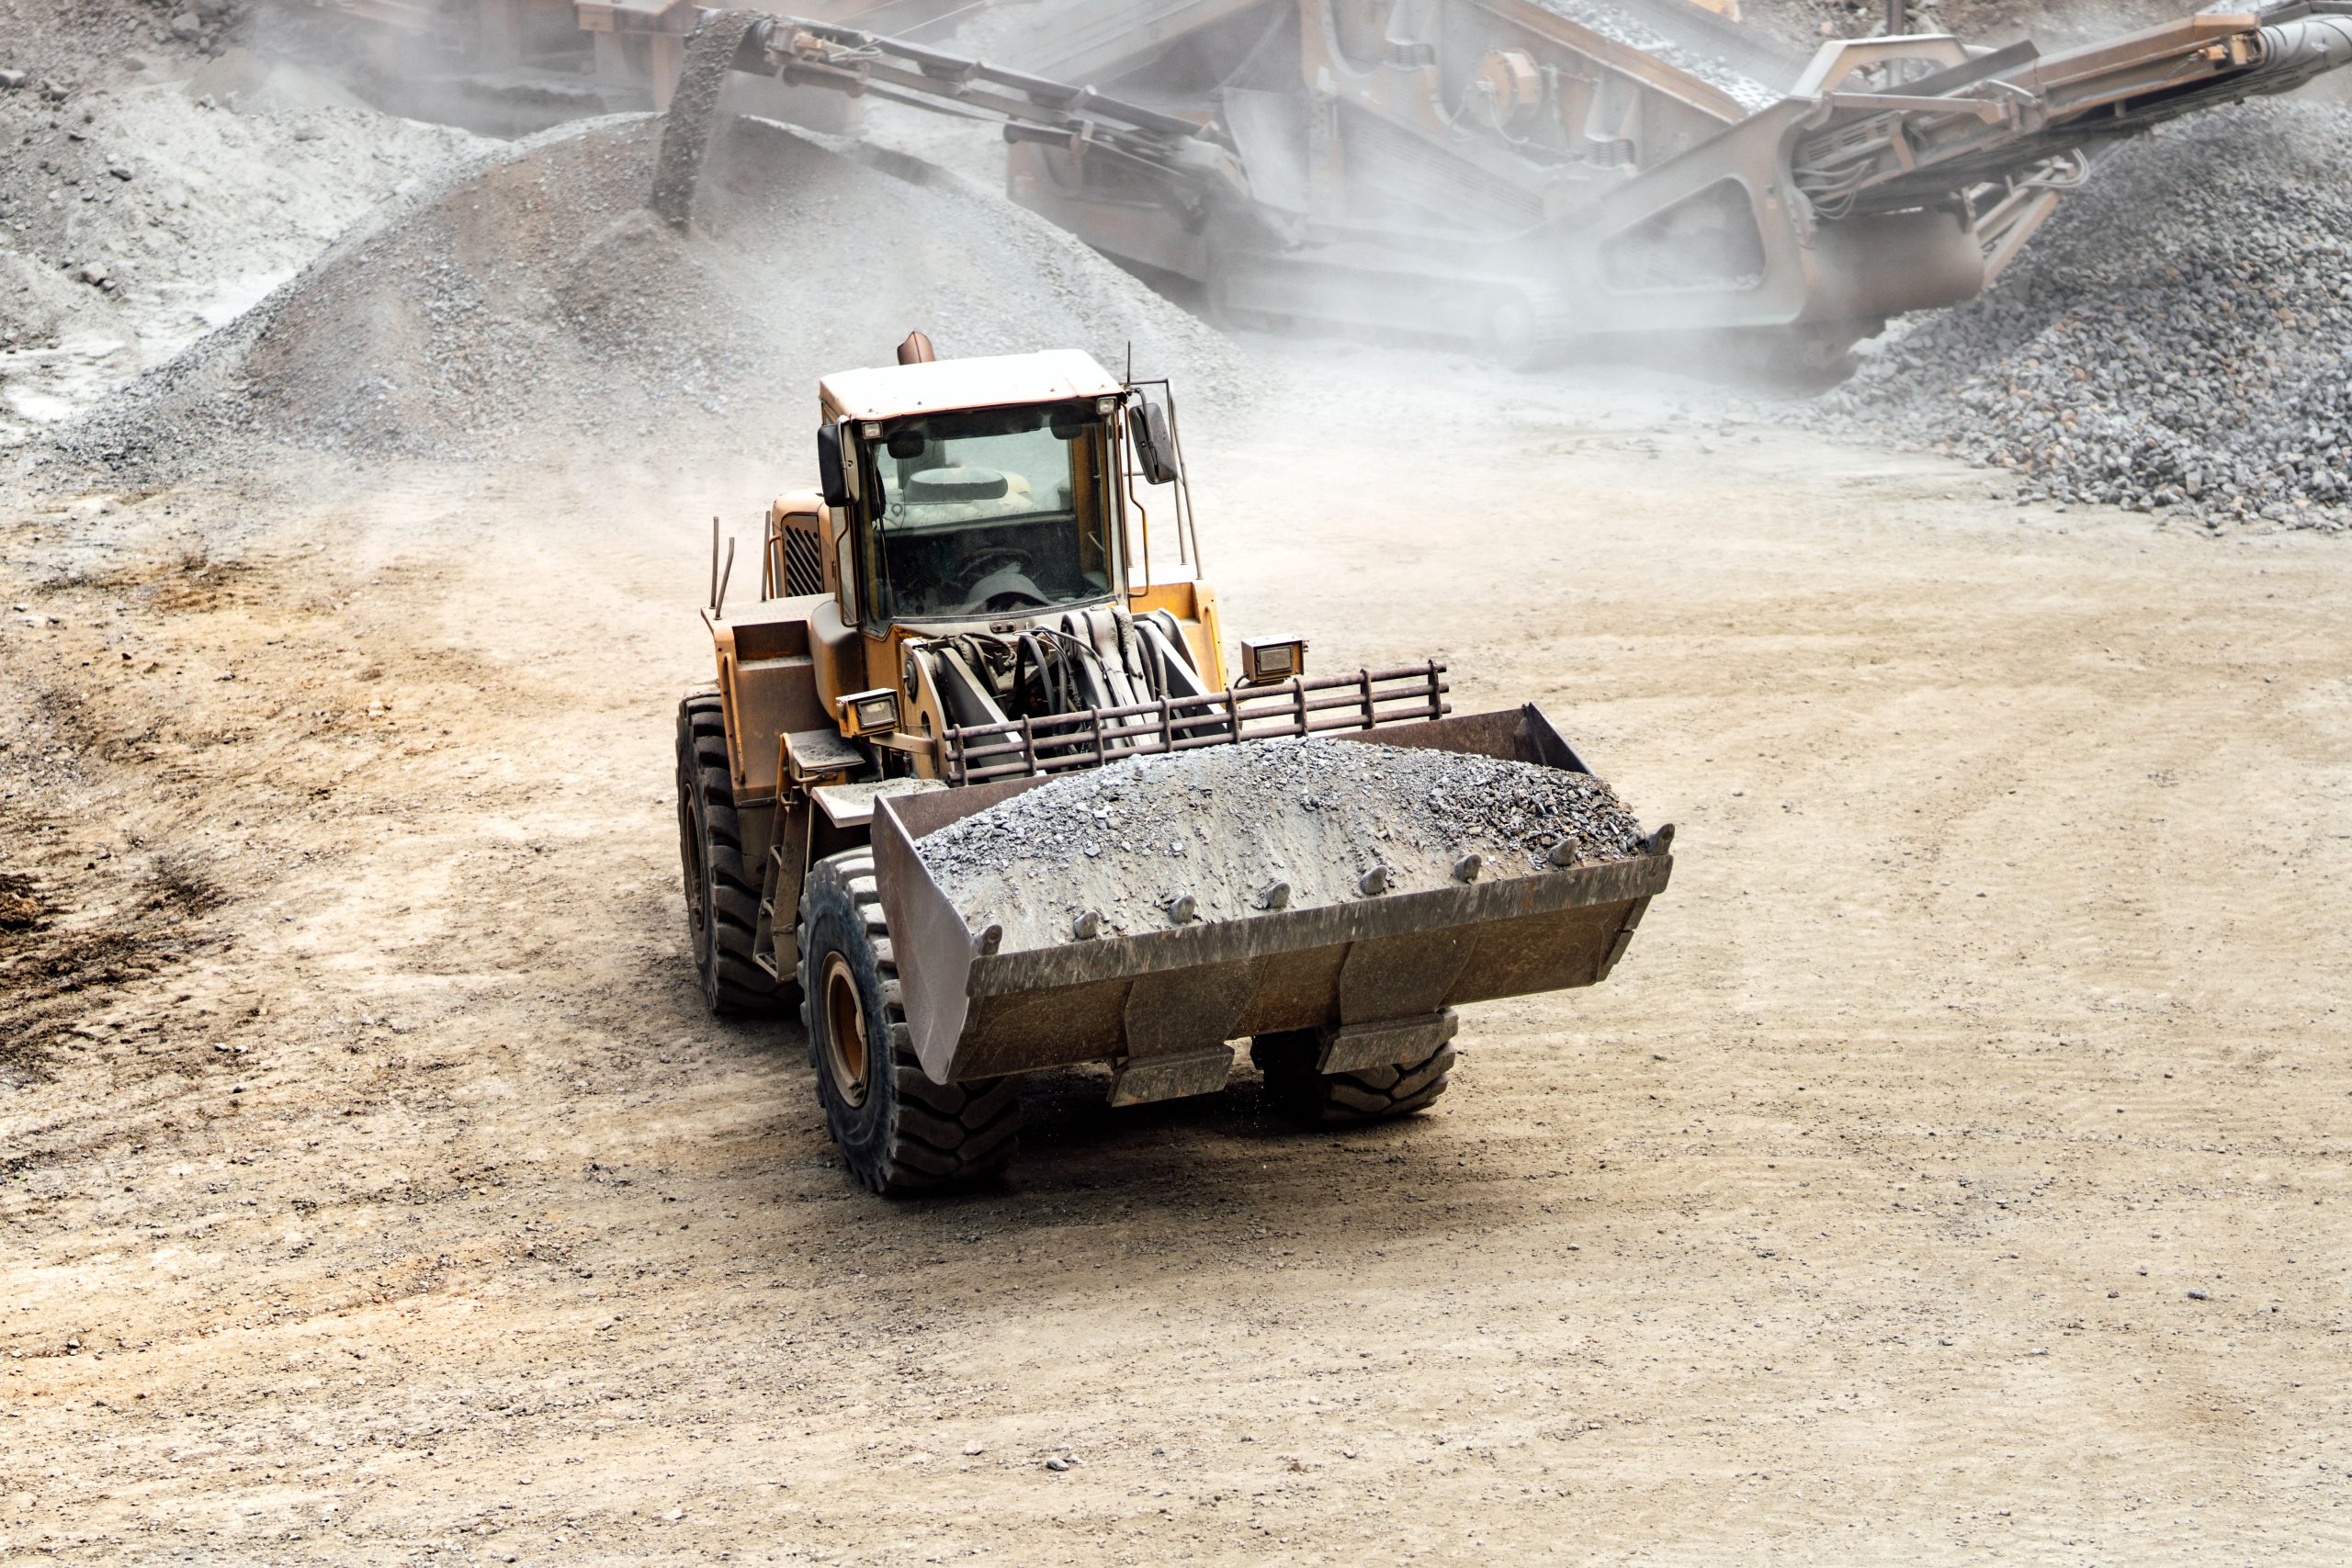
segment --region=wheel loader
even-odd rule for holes
[[[1244,639],[1228,665],[1215,592],[1201,577],[1172,387],[1115,377],[1078,351],[942,360],[916,333],[891,365],[830,375],[820,383],[819,491],[777,498],[766,515],[758,602],[727,606],[734,558],[714,554],[710,608],[718,684],[682,702],[677,739],[681,852],[693,957],[709,1006],[725,1015],[799,1010],[820,1101],[848,1171],[879,1194],[917,1192],[997,1173],[1015,1154],[1023,1073],[1107,1063],[1115,1105],[1220,1090],[1246,1038],[1276,1110],[1326,1125],[1403,1115],[1429,1106],[1446,1088],[1460,1004],[1590,984],[1607,976],[1671,869],[1670,827],[1643,837],[1634,856],[1482,876],[1472,855],[1442,888],[1392,892],[1374,878],[1340,900],[1261,899],[1246,918],[1195,919],[1188,898],[1164,929],[1115,934],[1082,918],[1065,942],[1010,942],[984,910],[959,908],[923,863],[925,837],[1080,770],[1317,734],[1589,773],[1535,707],[1453,715],[1442,662],[1311,677],[1298,637]],[[1242,802],[1245,812],[1302,809],[1278,795]]]

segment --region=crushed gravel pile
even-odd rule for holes
[[[172,69],[222,51],[249,31],[254,7],[250,0],[0,0],[0,92],[57,93],[59,102],[87,88],[120,81],[146,71]]]
[[[1996,288],[1978,300],[1931,318],[1867,359],[1854,378],[1815,406],[1822,423],[1889,434],[2022,474],[2021,498],[2182,513],[2219,528],[2227,520],[2336,530],[2352,522],[2352,110],[2290,101],[2248,105],[2198,117],[2118,149],[2061,208]]]
[[[1700,51],[1677,45],[1643,22],[1638,13],[1597,0],[1535,0],[1544,8],[1622,44],[1643,51],[1720,89],[1751,111],[1765,107],[1779,100],[1780,94],[1724,62]]]
[[[1245,376],[1235,355],[1212,331],[1060,231],[992,194],[901,155],[862,152],[761,122],[741,121],[714,145],[693,233],[675,233],[646,210],[661,122],[635,116],[562,128],[388,205],[244,317],[141,379],[55,439],[55,463],[156,483],[268,443],[366,457],[486,457],[561,443],[735,452],[805,445],[820,374],[885,362],[908,330],[921,326],[956,356],[1078,346],[1117,367],[1132,343],[1138,373],[1175,375],[1184,394],[1211,402],[1239,397]]]
[[[1906,33],[1952,32],[1971,45],[1997,46],[2030,37],[2047,51],[2179,19],[2200,8],[2193,0],[2103,0],[2095,7],[2075,0],[1913,0],[1907,8]],[[1791,49],[1810,48],[1827,39],[1883,36],[1887,8],[1883,0],[1742,0],[1744,25],[1772,34]]]
[[[462,164],[489,145],[466,132],[384,117],[292,67],[264,68],[233,51],[182,82],[135,82],[79,92],[62,102],[29,103],[24,91],[0,95],[0,445],[28,437],[41,424],[69,416],[229,321],[292,276],[355,221],[399,188]]]
[[[1301,908],[1448,886],[1466,854],[1482,856],[1482,879],[1523,875],[1545,866],[1564,841],[1577,864],[1619,860],[1642,853],[1643,828],[1605,783],[1590,775],[1490,758],[1320,738],[1297,738],[1149,756],[1055,780],[932,834],[918,845],[923,863],[976,930],[1001,923],[1008,951],[1067,942],[1083,911],[1100,914],[1103,936],[1167,930],[1175,900],[1190,896],[1197,919],[1237,919],[1261,911],[1269,886],[1288,884],[1288,907]],[[1366,893],[1363,878],[1377,868],[1385,875],[1385,894]]]

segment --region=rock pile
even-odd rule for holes
[[[384,117],[292,68],[232,71],[233,57],[207,65],[191,82],[96,87],[31,113],[0,102],[0,446],[87,404],[230,320],[319,254],[337,234],[400,186],[464,163],[490,144],[465,132]]]
[[[253,0],[17,0],[5,7],[6,22],[0,25],[0,93],[31,89],[57,103],[92,86],[120,80],[156,66],[221,53],[252,30]]]
[[[2111,152],[1985,297],[1924,321],[1868,358],[1853,379],[1816,405],[1822,420],[1949,451],[2024,475],[2023,498],[2185,513],[2217,528],[2231,521],[2337,530],[2352,523],[2352,110],[2293,100],[2237,107],[2188,119]]]
[[[1770,106],[1781,95],[1772,88],[1758,82],[1724,62],[1698,50],[1677,45],[1643,22],[1636,12],[1600,0],[1536,0],[1544,8],[1613,40],[1648,53],[1719,88],[1750,111]]]
[[[647,209],[660,122],[626,116],[558,130],[384,208],[237,322],[151,374],[55,440],[58,461],[155,482],[265,442],[365,457],[474,457],[574,442],[680,452],[800,449],[813,421],[815,380],[831,370],[884,362],[910,328],[924,327],[954,355],[1080,347],[1117,367],[1132,344],[1137,369],[1175,375],[1189,393],[1215,402],[1239,396],[1243,376],[1234,354],[1214,333],[1042,220],[912,159],[838,149],[765,122],[741,121],[714,149],[692,233],[673,233]]]
[[[2047,51],[2180,18],[2199,7],[2190,0],[2106,0],[2093,7],[2075,0],[1909,0],[1905,31],[1911,33],[1952,32],[1971,45],[2000,45],[2030,37]],[[1887,9],[1884,0],[1747,0],[1741,8],[1746,25],[1771,32],[1792,49],[1808,49],[1828,39],[1883,36]]]
[[[1644,829],[1605,783],[1590,775],[1490,758],[1326,738],[1298,738],[1148,756],[1057,779],[937,831],[918,845],[925,867],[976,928],[1002,924],[1008,951],[1067,942],[1083,913],[1098,914],[1102,936],[1165,930],[1177,919],[1229,919],[1264,911],[1276,884],[1284,889],[1275,907],[1307,908],[1446,887],[1476,854],[1479,878],[1521,876],[1548,866],[1621,860],[1644,852]]]

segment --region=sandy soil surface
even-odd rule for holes
[[[673,703],[708,671],[697,604],[711,513],[749,525],[764,491],[803,476],[770,456],[681,478],[616,461],[250,477],[69,508],[12,497],[0,540],[0,1561],[275,1563],[704,1562],[2325,1562],[2352,1551],[2346,1154],[2352,1147],[2345,885],[2352,851],[2352,556],[2310,535],[2197,536],[2122,513],[2011,507],[1975,471],[1721,420],[1706,397],[1494,376],[1450,359],[1259,345],[1287,393],[1256,432],[1189,418],[1205,541],[1231,628],[1302,629],[1321,670],[1441,653],[1466,706],[1539,701],[1646,820],[1679,823],[1677,878],[1608,986],[1473,1010],[1452,1095],[1411,1122],[1333,1137],[1293,1133],[1263,1114],[1253,1077],[1206,1100],[1113,1113],[1098,1075],[1043,1078],[1009,1184],[920,1204],[869,1200],[834,1166],[795,1029],[713,1023],[685,961],[671,793]]]

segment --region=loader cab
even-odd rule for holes
[[[870,748],[885,775],[939,776],[950,731],[1087,705],[1111,709],[1225,686],[1214,592],[1199,576],[1188,501],[1182,497],[1168,383],[1117,379],[1081,352],[917,362],[836,373],[821,381],[818,453],[821,495],[786,495],[770,511],[763,596],[797,601],[817,697],[844,736]]]
[[[910,365],[840,375],[826,380],[820,448],[827,501],[833,518],[834,577],[843,620],[877,637],[898,626],[930,630],[1023,621],[1114,601],[1125,586],[1118,475],[1118,423],[1126,389],[1080,353]]]
[[[865,625],[1016,618],[1108,601],[1118,585],[1117,504],[1112,482],[1112,421],[1090,400],[917,415],[886,422],[845,453],[858,464],[859,610]]]

